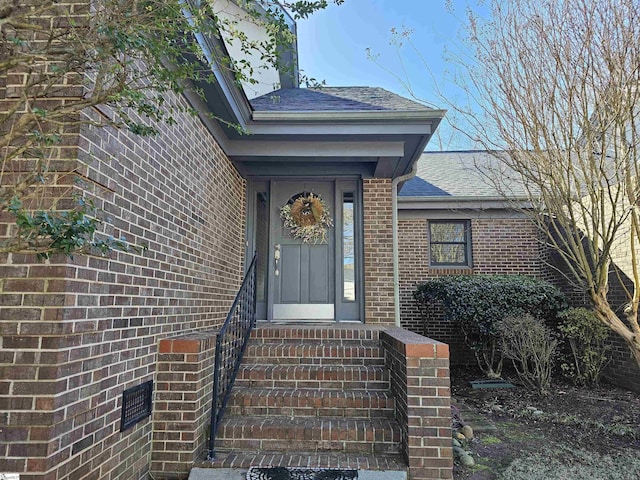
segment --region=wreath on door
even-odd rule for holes
[[[303,192],[293,196],[289,200],[280,210],[280,216],[283,221],[284,228],[288,229],[292,237],[300,239],[305,243],[327,243],[327,229],[333,227],[333,222],[330,216],[328,207],[321,197],[311,192]]]

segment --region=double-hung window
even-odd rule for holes
[[[438,220],[433,221],[429,221],[429,253],[430,257],[429,262],[431,266],[439,266],[444,267],[448,266],[463,267],[471,267],[470,222],[464,220],[460,221]]]

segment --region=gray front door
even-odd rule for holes
[[[305,243],[301,239],[293,238],[289,230],[284,227],[279,210],[292,199],[299,195],[313,194],[320,197],[328,208],[330,216],[334,219],[334,182],[326,181],[303,182],[297,181],[273,181],[272,186],[271,230],[270,241],[272,263],[269,269],[270,284],[274,286],[271,298],[270,318],[274,320],[335,320],[335,231],[333,227],[327,229],[326,242],[320,243]]]

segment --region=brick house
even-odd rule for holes
[[[359,87],[303,89],[284,72],[269,72],[283,88],[245,91],[226,70],[213,68],[216,84],[203,86],[205,97],[167,94],[166,103],[196,108],[201,116],[177,115],[175,126],[158,125],[161,135],[143,138],[117,127],[98,128],[89,122],[66,134],[59,156],[59,185],[92,197],[105,214],[105,233],[149,246],[147,252],[54,257],[43,263],[30,254],[0,254],[0,472],[22,473],[21,479],[107,479],[186,478],[191,466],[247,466],[272,462],[380,469],[407,469],[413,479],[451,478],[452,467],[447,346],[399,328],[395,315],[392,208],[397,185],[422,153],[444,114],[379,88]],[[258,321],[238,375],[238,393],[230,399],[215,457],[207,460],[216,337],[238,294],[254,252],[256,317]],[[321,199],[331,221],[325,242],[303,243],[282,226],[281,208],[312,193]],[[0,105],[4,106],[23,79],[18,75],[1,79]],[[110,113],[98,107],[84,113],[89,120]],[[0,235],[6,235],[13,219],[0,217]],[[71,184],[67,172],[74,172],[83,182]],[[239,125],[251,134],[243,135],[227,124]],[[73,5],[82,11],[87,2],[75,1]]]
[[[398,224],[400,248],[400,274],[401,318],[403,327],[450,344],[452,363],[466,363],[474,360],[456,327],[436,315],[425,323],[413,300],[412,293],[419,282],[442,275],[473,274],[521,274],[542,278],[545,270],[542,248],[537,238],[537,230],[523,214],[517,212],[507,200],[474,169],[475,162],[487,162],[491,157],[484,151],[463,151],[459,152],[425,152],[418,161],[417,174],[403,185],[398,197]],[[514,190],[514,200],[524,205],[525,192]],[[445,241],[456,254],[452,257],[447,255],[440,246]]]
[[[474,363],[475,359],[465,346],[461,332],[436,314],[425,322],[412,298],[413,291],[418,283],[440,275],[465,274],[519,274],[549,280],[563,290],[573,306],[584,306],[590,304],[588,298],[570,286],[549,263],[560,265],[558,260],[539,240],[539,232],[527,217],[513,207],[526,207],[526,193],[514,183],[508,187],[513,194],[508,202],[476,169],[488,165],[492,157],[485,151],[463,151],[459,152],[425,152],[417,163],[417,175],[403,185],[398,197],[398,222],[400,249],[400,269],[401,321],[404,328],[449,344],[452,364]],[[640,391],[640,373],[624,342],[613,334],[611,340],[611,363],[605,374],[606,380],[636,391]],[[613,256],[623,278],[629,259],[620,255]],[[612,275],[612,303],[622,304],[624,296],[616,297],[616,292],[622,292],[615,284],[616,275]],[[452,256],[442,249],[443,243],[454,246],[448,248],[456,253]]]

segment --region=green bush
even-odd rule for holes
[[[558,328],[564,340],[569,344],[570,350],[566,355],[565,361],[561,365],[564,374],[578,385],[594,386],[599,383],[602,373],[609,361],[608,356],[608,348],[606,341],[609,335],[609,329],[597,317],[594,311],[586,308],[570,308],[557,314],[560,320]]]
[[[546,394],[550,386],[558,341],[554,336],[550,328],[546,327],[542,322],[529,314],[508,317],[497,323],[497,328],[500,339],[500,349],[504,356],[511,360],[518,376],[524,384],[537,390],[542,394]]]
[[[423,315],[429,315],[430,307],[436,304],[442,304],[445,320],[455,322],[460,325],[467,344],[472,349],[483,372],[490,377],[497,377],[501,375],[502,359],[499,349],[496,322],[510,316],[520,316],[528,314],[546,321],[555,321],[556,313],[566,307],[564,296],[557,288],[547,282],[529,277],[514,275],[462,275],[458,276],[444,276],[419,284],[414,292],[414,297]]]

